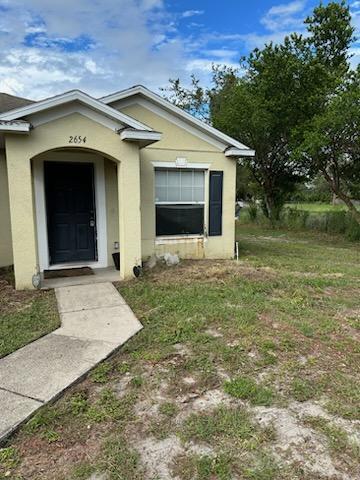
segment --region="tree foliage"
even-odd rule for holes
[[[314,116],[307,126],[304,132],[303,141],[295,151],[293,156],[299,158],[303,165],[306,165],[309,170],[315,173],[320,172],[328,183],[333,193],[346,204],[356,220],[360,225],[360,215],[350,197],[360,194],[360,68],[350,78],[337,94],[330,98],[325,108],[321,113]]]
[[[335,110],[339,113],[340,105],[355,98],[359,91],[353,86],[354,80],[349,81],[349,49],[354,35],[349,8],[344,1],[319,5],[304,22],[307,29],[307,35],[292,34],[280,44],[269,43],[262,49],[255,49],[248,57],[241,60],[239,71],[219,66],[213,69],[213,82],[210,88],[205,88],[192,76],[190,88],[184,88],[179,80],[171,80],[167,93],[169,99],[192,114],[204,119],[222,131],[255,149],[256,157],[241,160],[258,184],[265,212],[272,222],[276,221],[282,206],[299,184],[320,172],[324,176],[334,171],[333,167],[321,168],[324,163],[318,156],[329,149],[328,143],[320,144],[330,139],[319,133],[326,123],[335,132]],[[348,167],[337,168],[339,177],[352,174],[352,181],[336,181],[338,196],[345,193],[341,190],[345,184],[349,192],[357,180],[357,169]],[[338,135],[346,134],[339,131],[341,121],[348,122],[347,133],[349,138],[350,110],[347,117],[337,123]],[[350,156],[348,150],[343,158],[356,160],[356,154]],[[350,115],[354,115],[359,103],[355,102]],[[342,92],[347,82],[346,93]],[[351,148],[356,148],[353,141]]]

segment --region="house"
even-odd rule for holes
[[[144,87],[137,86],[97,99],[76,89],[38,102],[0,94],[0,266],[14,264],[16,287],[20,289],[33,288],[33,277],[49,270],[88,265],[94,269],[113,266],[113,252],[120,252],[120,280],[132,276],[134,267],[153,254],[178,253],[181,258],[232,258],[234,250],[234,218],[236,163],[239,157],[255,155],[253,150],[190,115]]]

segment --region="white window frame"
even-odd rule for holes
[[[155,238],[156,243],[163,243],[167,240],[185,239],[194,238],[192,239],[201,238],[206,238],[207,236],[208,225],[207,221],[208,213],[208,179],[210,164],[189,164],[185,167],[178,167],[174,162],[152,162],[154,166],[154,182],[155,216],[155,224],[156,222],[156,205],[204,205],[203,234],[187,234],[165,235],[156,235]],[[156,201],[156,170],[174,170],[178,171],[183,170],[200,170],[204,172],[204,201]]]

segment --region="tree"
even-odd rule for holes
[[[182,109],[195,116],[206,123],[209,123],[209,103],[207,90],[200,86],[200,81],[193,75],[190,76],[190,84],[188,87],[184,87],[181,83],[179,79],[170,79],[169,82],[170,83],[169,87],[159,89],[164,92],[164,96],[172,103]]]
[[[336,95],[329,99],[324,111],[316,116],[309,122],[305,131],[303,141],[293,154],[311,171],[321,173],[329,185],[333,193],[345,203],[355,220],[360,224],[360,212],[356,209],[351,196],[360,194],[360,68],[356,71],[345,85]]]
[[[311,63],[311,55],[302,38],[295,35],[285,40],[283,45],[268,44],[263,50],[255,50],[245,62],[246,74],[238,79],[236,84],[232,81],[228,84],[224,83],[222,88],[212,92],[211,103],[211,119],[214,126],[254,148],[257,156],[242,160],[248,166],[260,187],[264,212],[273,224],[278,220],[282,206],[296,187],[306,177],[306,171],[291,155],[294,129],[300,126],[319,105],[314,100],[315,96],[313,93],[320,83],[323,76],[322,71],[315,62]],[[308,73],[310,69],[317,72],[317,81],[313,82],[313,76]]]
[[[293,150],[303,143],[311,121],[328,108],[329,100],[344,81],[349,69],[349,48],[354,34],[348,5],[343,1],[316,6],[312,15],[305,20],[308,32],[305,37],[294,34],[285,38],[283,44],[277,45],[271,43],[260,50],[256,48],[241,64],[244,74],[240,76],[238,71],[220,67],[214,69],[212,88],[202,88],[193,76],[191,89],[182,88],[179,80],[172,80],[168,89],[172,94],[171,99],[191,113],[200,116],[205,114],[207,121],[221,130],[255,149],[256,157],[242,160],[248,167],[261,189],[265,215],[274,223],[278,218],[283,204],[299,183],[317,173],[315,159],[312,164],[301,155],[293,155]]]
[[[325,6],[322,3],[314,9],[313,15],[306,18],[305,23],[310,34],[308,41],[310,46],[313,50],[319,62],[325,66],[329,75],[341,78],[348,71],[349,67],[348,61],[350,57],[349,51],[349,47],[354,38],[354,29],[351,23],[351,16],[350,9],[346,2],[343,0],[340,3],[336,2],[331,2]]]

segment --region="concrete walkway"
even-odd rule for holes
[[[53,332],[25,346],[0,360],[0,443],[40,407],[58,396],[66,389],[114,351],[140,330],[142,326],[122,297],[111,283],[94,284],[63,287],[55,289],[61,321],[61,327]]]

